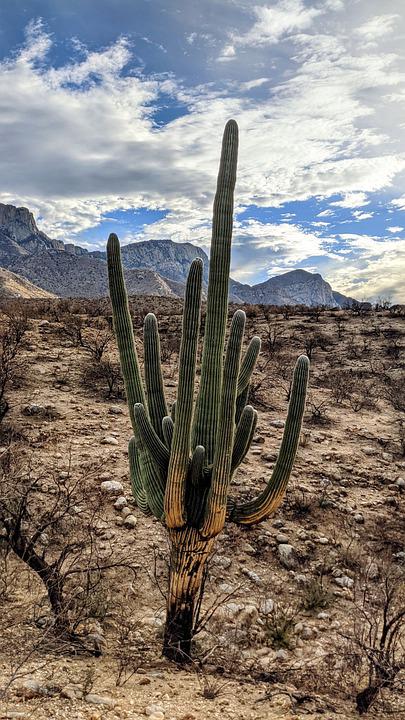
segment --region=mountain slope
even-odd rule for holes
[[[70,255],[65,252],[52,253],[46,252],[36,255],[32,255],[17,259],[12,262],[10,267],[16,272],[23,275],[33,283],[61,297],[102,297],[108,295],[108,281],[106,265],[103,261],[93,258],[88,255],[80,256]],[[164,296],[177,295],[166,281],[156,272],[149,270],[125,270],[125,276],[128,292],[132,294],[160,295]]]
[[[189,243],[176,243],[169,239],[161,239],[129,244],[122,247],[121,252],[123,266],[127,268],[148,269],[158,271],[163,277],[176,282],[186,282],[189,269],[192,261],[197,257],[202,258],[204,265],[204,280],[208,283],[208,276],[209,262],[207,254],[200,248]],[[99,259],[106,260],[106,253],[96,251],[88,254]]]
[[[231,293],[241,301],[254,304],[287,305],[303,304],[309,306],[322,305],[333,307],[340,304],[334,297],[330,284],[325,281],[320,274],[315,274],[299,269],[272,278],[262,283],[252,286],[241,284],[232,280],[230,284]]]
[[[33,284],[26,279],[10,271],[0,267],[0,299],[9,298],[38,299],[56,297],[53,294]]]

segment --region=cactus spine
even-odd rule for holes
[[[134,340],[117,236],[111,233],[107,246],[108,272],[115,330],[126,391],[133,434],[129,444],[130,475],[134,496],[138,506],[145,514],[152,514],[166,525],[172,543],[166,625],[163,653],[169,658],[183,663],[190,660],[196,606],[201,598],[207,560],[212,552],[215,538],[221,531],[226,521],[249,525],[260,522],[269,516],[282,501],[296,454],[304,410],[309,368],[309,359],[301,355],[295,367],[288,414],[278,458],[266,489],[254,500],[241,504],[228,497],[232,477],[248,452],[257,422],[257,413],[247,402],[250,379],[260,350],[260,339],[254,336],[242,358],[245,315],[241,309],[234,314],[224,359],[232,230],[233,198],[236,177],[238,130],[236,122],[231,119],[225,127],[214,207],[207,308],[200,383],[197,395],[195,385],[201,302],[202,262],[197,258],[191,265],[186,287],[179,364],[178,395],[169,415],[163,387],[158,330],[155,315],[147,315],[144,325],[145,393],[143,385]]]

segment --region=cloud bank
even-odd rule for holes
[[[3,182],[0,201],[28,205],[41,219],[41,225],[51,236],[85,242],[86,232],[99,226],[106,214],[141,208],[166,212],[163,220],[125,231],[124,241],[163,237],[205,245],[209,243],[211,211],[223,124],[232,116],[238,120],[241,136],[233,274],[240,279],[261,280],[267,275],[300,266],[317,268],[340,290],[366,297],[388,294],[404,302],[405,238],[398,213],[405,209],[405,148],[403,114],[405,102],[405,72],[399,47],[401,23],[400,3],[390,2],[392,12],[383,15],[377,4],[361,0],[354,9],[340,0],[311,3],[300,0],[281,0],[252,6],[242,3],[239,9],[240,27],[220,33],[214,26],[201,36],[190,32],[184,42],[187,52],[197,52],[196,44],[206,45],[203,61],[213,74],[212,82],[192,83],[172,74],[148,72],[138,63],[137,44],[131,36],[116,37],[108,46],[90,50],[76,41],[62,63],[51,61],[55,41],[42,20],[34,20],[27,26],[25,44],[0,62],[0,148]],[[281,222],[274,223],[276,209],[287,211],[290,203],[317,203],[311,221],[304,221],[298,208]],[[380,224],[363,235],[347,232],[335,222],[373,223],[378,216]],[[252,68],[251,77],[242,81],[242,69]],[[101,224],[98,243],[103,244]]]

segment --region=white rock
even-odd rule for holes
[[[288,544],[288,540],[289,540],[288,536],[284,534],[277,534],[276,538],[276,542],[279,544]]]
[[[126,517],[125,516],[124,524],[126,527],[131,528],[135,528],[135,527],[137,523],[137,518],[133,515],[131,514]]]
[[[113,699],[108,697],[90,693],[85,696],[85,701],[91,704],[105,706],[110,707],[114,707],[115,704]]]
[[[108,411],[110,415],[111,414],[116,415],[120,415],[124,414],[124,411],[122,407],[118,405],[112,405],[114,406],[110,406]]]
[[[283,649],[279,649],[275,654],[276,659],[282,660],[287,660],[289,656],[287,651]]]
[[[366,446],[362,448],[361,448],[363,453],[370,456],[379,454],[378,453],[378,450],[375,448],[370,446]]]
[[[117,439],[111,435],[107,436],[106,436],[101,440],[101,444],[106,445],[118,445],[119,443]]]
[[[262,580],[258,574],[253,571],[248,569],[249,568],[242,568],[242,573],[244,574],[251,580],[256,584],[261,584]]]
[[[214,563],[215,565],[224,569],[228,569],[231,566],[232,562],[230,558],[223,556],[216,556],[214,559]]]
[[[103,493],[116,494],[121,494],[124,489],[122,483],[116,481],[110,480],[106,480],[101,483],[100,488]]]
[[[120,510],[126,506],[128,505],[127,500],[125,496],[122,495],[118,497],[114,503],[114,507],[118,510]]]
[[[343,576],[335,578],[334,583],[343,588],[352,588],[354,584],[354,580],[347,576],[348,575],[343,575]]]
[[[274,601],[270,598],[265,598],[261,603],[259,608],[260,614],[267,615],[271,614],[274,608]]]
[[[402,489],[405,489],[405,479],[401,478],[398,478],[396,481],[396,486]]]
[[[145,708],[145,715],[149,716],[150,717],[155,714],[161,714],[162,718],[160,719],[162,720],[164,716],[164,710],[162,706],[161,705],[152,703]]]
[[[296,564],[296,556],[294,547],[291,545],[286,543],[278,544],[278,553],[281,564],[285,567],[289,569],[293,568]]]
[[[26,699],[33,699],[47,694],[46,688],[42,686],[40,682],[34,679],[28,679],[23,682],[21,687],[17,689],[16,694],[25,698]]]
[[[362,513],[355,513],[353,517],[354,517],[354,521],[359,524],[364,524],[364,517]]]

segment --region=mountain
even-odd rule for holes
[[[359,302],[350,296],[346,296],[341,293],[336,291],[331,291],[336,305],[342,308],[350,308],[353,304]],[[361,305],[365,305],[364,301]]]
[[[0,266],[22,276],[48,293],[63,297],[73,296],[84,297],[95,297],[108,295],[108,283],[105,259],[105,253],[90,253],[81,247],[49,238],[46,234],[38,229],[33,214],[26,208],[0,204]],[[124,273],[128,289],[131,294],[177,296],[182,293],[184,269],[184,259],[181,264],[180,281],[175,277],[167,279],[161,276],[150,263],[137,268],[131,261]],[[192,245],[187,244],[186,255],[190,257]],[[167,251],[161,259],[168,266]],[[159,256],[155,253],[155,262],[159,267]],[[172,258],[173,271],[172,275],[176,275]],[[204,253],[196,248],[196,253]],[[131,257],[130,250],[127,257]]]
[[[20,298],[29,299],[38,299],[55,297],[56,296],[34,285],[24,278],[14,273],[3,268],[0,268],[0,299]]]
[[[20,275],[49,293],[64,297],[100,297],[108,294],[108,286],[106,266],[106,253],[102,251],[89,252],[81,247],[50,238],[37,227],[33,214],[26,208],[0,204],[0,266]],[[209,261],[205,251],[189,243],[176,243],[169,239],[161,239],[129,244],[122,247],[122,257],[127,288],[130,294],[182,296],[189,267],[194,257],[200,257],[204,263],[204,285],[208,282]],[[258,304],[290,305],[301,304],[311,306],[346,307],[354,301],[335,291],[320,275],[301,270],[294,270],[253,286],[245,285],[230,279],[230,299],[235,302]]]
[[[161,239],[129,244],[122,247],[121,253],[124,268],[151,269],[159,272],[163,277],[176,282],[186,282],[189,269],[192,261],[197,257],[202,258],[204,265],[204,281],[208,282],[209,259],[206,253],[200,248],[189,243],[176,243],[169,239]],[[99,251],[88,253],[93,257],[106,261],[106,253]]]
[[[61,241],[49,238],[46,234],[38,229],[33,214],[25,207],[17,207],[0,203],[0,264],[6,264],[10,257],[23,256],[49,251],[62,251],[75,255],[82,255],[87,254],[87,250],[72,244],[65,244]]]
[[[86,255],[80,257],[64,252],[43,252],[36,255],[32,255],[16,260],[12,263],[13,270],[25,276],[33,283],[61,297],[102,297],[108,295],[108,281],[106,265],[103,261],[95,259]],[[128,293],[135,294],[177,296],[177,292],[173,291],[169,284],[156,272],[149,270],[134,270],[124,270]]]
[[[340,306],[340,302],[334,296],[330,284],[325,281],[320,274],[311,273],[304,270],[298,269],[273,277],[266,281],[252,286],[242,284],[231,280],[230,287],[231,292],[239,301],[254,304],[285,305],[291,305],[300,304],[308,306],[323,305],[329,307]],[[338,294],[341,298],[346,300],[345,296]]]

